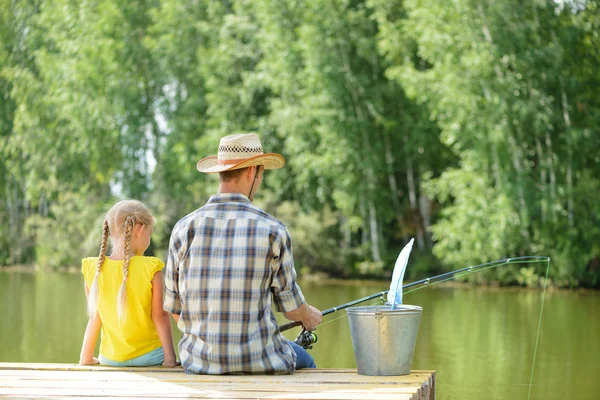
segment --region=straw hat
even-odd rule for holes
[[[251,166],[263,165],[265,169],[278,169],[283,167],[285,163],[284,157],[281,154],[271,153],[264,154],[259,137],[256,134],[250,133],[248,134],[236,134],[223,137],[220,141],[218,155],[204,158],[197,163],[197,170],[203,173],[214,173],[244,168]]]

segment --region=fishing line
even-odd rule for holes
[[[530,380],[529,384],[528,399],[530,399],[533,379],[534,374],[535,364],[540,332],[541,328],[542,317],[543,313],[545,296],[546,293],[548,276],[550,264],[550,258],[548,258],[543,291],[542,297],[542,301],[541,305],[537,331],[532,364],[532,368]]]

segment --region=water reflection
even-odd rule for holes
[[[405,303],[418,305],[424,308],[412,369],[435,369],[437,373],[437,394],[439,399],[486,399],[527,398],[541,305],[542,294],[538,291],[507,289],[433,287],[405,295]],[[86,319],[82,277],[77,274],[49,273],[45,274],[0,272],[0,304],[4,313],[0,329],[0,361],[31,362],[77,362]],[[535,368],[531,399],[555,399],[562,398],[593,399],[600,390],[599,370],[596,359],[600,351],[600,318],[597,311],[600,305],[600,294],[596,292],[560,292],[546,293]],[[317,329],[319,340],[312,352],[319,367],[330,368],[355,368],[355,362],[346,314],[340,311],[324,318],[324,324]],[[377,283],[364,283],[353,285],[316,282],[302,282],[303,291],[310,303],[323,310],[386,289]],[[291,340],[298,332],[297,328],[285,334]]]

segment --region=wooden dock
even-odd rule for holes
[[[199,399],[213,398],[228,399],[356,399],[364,400],[377,399],[435,399],[435,371],[412,371],[410,375],[398,376],[361,376],[352,369],[329,369],[301,370],[292,375],[269,376],[231,375],[220,376],[202,375],[186,375],[180,367],[117,368],[104,366],[82,366],[71,364],[0,363],[0,397],[21,398],[68,398],[101,399],[114,398],[129,399],[133,398],[140,399],[182,398]]]

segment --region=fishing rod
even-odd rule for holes
[[[402,290],[414,288],[411,292],[431,285],[449,280],[461,273],[471,273],[493,268],[503,265],[523,263],[548,261],[550,258],[546,256],[523,256],[521,257],[508,258],[491,262],[463,268],[413,282],[402,286]],[[384,296],[390,291],[389,289],[325,310],[321,313],[324,316],[369,300]],[[312,344],[316,343],[318,339],[314,332],[303,329],[295,340],[296,343],[304,348],[312,348]],[[279,326],[279,332],[283,332],[298,326],[302,326],[302,321],[293,321]]]

